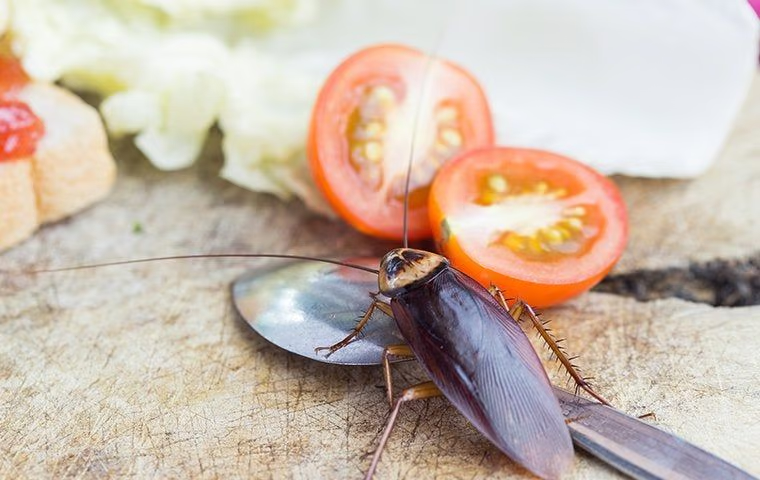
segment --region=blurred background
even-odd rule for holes
[[[304,145],[311,106],[324,78],[343,58],[362,47],[376,43],[401,42],[462,64],[482,82],[493,107],[499,144],[551,149],[587,163],[604,172],[653,177],[692,177],[703,173],[718,155],[754,77],[758,58],[758,20],[746,0],[643,0],[637,1],[575,0],[559,3],[543,0],[414,1],[388,0],[196,0],[8,0],[5,16],[15,50],[34,79],[57,80],[76,90],[95,92],[104,100],[100,108],[112,136],[133,135],[135,144],[157,168],[172,170],[186,167],[196,161],[210,127],[217,123],[223,135],[224,164],[221,176],[248,189],[273,193],[282,198],[299,197],[316,210],[327,211],[304,168]]]

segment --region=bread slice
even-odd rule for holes
[[[105,130],[96,110],[71,93],[54,85],[34,82],[27,85],[17,94],[18,99],[28,104],[34,112],[44,123],[45,131],[32,158],[9,161],[0,161],[0,250],[10,247],[31,235],[41,223],[59,220],[88,206],[107,195],[114,182],[116,167],[109,150]]]
[[[39,226],[33,177],[33,167],[30,158],[9,161],[0,161],[0,251],[23,240],[32,234]]]
[[[51,84],[34,82],[25,86],[18,94],[18,98],[27,103],[44,124],[45,132],[38,145],[32,161],[40,223],[55,221],[70,215],[105,197],[113,186],[116,170],[114,161],[108,148],[107,137],[100,117],[96,110],[68,91]]]

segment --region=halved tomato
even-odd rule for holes
[[[384,45],[367,48],[350,57],[334,70],[321,90],[313,111],[308,144],[308,154],[312,171],[318,185],[334,209],[349,223],[362,232],[385,238],[401,239],[403,235],[403,217],[405,185],[409,160],[413,154],[409,193],[409,239],[427,238],[431,235],[427,209],[429,186],[439,167],[460,151],[492,144],[494,137],[490,110],[484,93],[472,76],[458,66],[404,46]]]
[[[433,184],[430,196],[431,223],[437,245],[456,267],[486,286],[494,284],[503,290],[506,296],[521,299],[539,308],[554,305],[584,292],[600,281],[620,257],[626,244],[628,231],[625,205],[617,188],[610,180],[588,167],[566,157],[545,151],[494,147],[467,152],[448,163],[439,172]]]

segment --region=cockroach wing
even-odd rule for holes
[[[449,268],[426,283],[393,299],[391,305],[399,328],[430,377],[449,400],[476,428],[506,454],[532,472],[544,478],[558,478],[572,463],[574,455],[571,439],[558,402],[540,360],[522,329],[482,286],[461,272]]]

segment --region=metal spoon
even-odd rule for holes
[[[329,356],[315,353],[314,347],[330,345],[350,332],[362,310],[370,303],[368,293],[377,290],[377,277],[369,273],[339,266],[303,261],[296,261],[251,271],[236,280],[232,286],[233,302],[243,319],[257,332],[270,342],[293,353],[322,362],[345,365],[380,365],[385,345],[404,343],[393,319],[380,313],[367,324],[364,336]],[[612,408],[582,398],[555,387],[555,393],[565,414],[574,444],[623,473],[638,479],[702,479],[706,478],[748,480],[756,478],[719,458],[667,432]],[[369,259],[344,259],[349,262],[375,267],[379,264],[379,258]]]
[[[363,331],[360,339],[328,356],[315,352],[315,347],[330,345],[352,330],[363,311],[370,303],[369,291],[377,291],[377,276],[370,273],[345,267],[314,262],[295,261],[278,264],[268,268],[249,271],[234,282],[232,289],[234,303],[241,316],[261,335],[275,345],[302,356],[322,362],[345,365],[375,365],[381,363],[383,350],[387,345],[405,343],[393,319],[377,311]],[[346,261],[376,268],[380,259],[360,259],[346,259]]]

